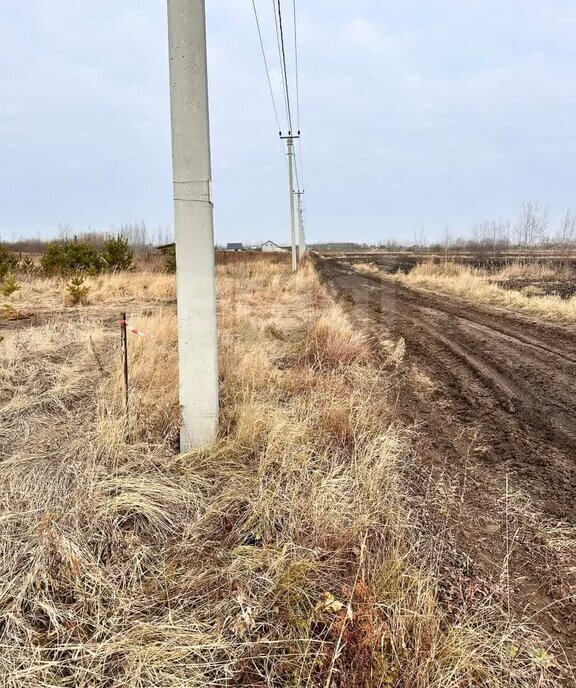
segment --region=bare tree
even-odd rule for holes
[[[512,227],[511,223],[509,219],[500,219],[498,223],[498,242],[500,246],[501,250],[508,250],[510,247],[511,239]]]
[[[452,246],[453,242],[453,238],[450,229],[447,224],[444,229],[444,234],[443,245],[445,257],[446,258],[449,251]]]
[[[492,248],[493,250],[493,234],[494,230],[493,225],[493,221],[486,220],[474,225],[473,231],[473,235],[477,245],[477,249],[482,255],[489,253]]]
[[[58,226],[58,240],[63,241],[70,241],[74,235],[74,231],[70,225],[66,225],[59,223]]]
[[[515,229],[518,242],[519,245],[528,249],[532,248],[537,245],[546,243],[548,239],[549,221],[549,209],[540,205],[532,200],[528,200],[524,202],[521,214]]]
[[[414,240],[414,245],[418,251],[422,252],[426,249],[427,243],[427,238],[424,226],[420,226],[419,230],[415,231]]]
[[[501,219],[497,221],[494,220],[490,222],[489,236],[493,257],[495,257],[498,251],[506,250],[509,249],[511,225],[510,221],[505,219]]]
[[[498,220],[487,220],[474,224],[472,228],[472,238],[465,242],[469,250],[478,251],[480,254],[491,253],[494,258],[498,252],[508,250],[510,246],[511,224],[509,220],[504,219]]]
[[[144,221],[134,223],[122,225],[118,233],[127,241],[136,253],[143,253],[150,247],[150,238],[148,230]]]
[[[571,254],[575,247],[576,241],[576,213],[569,208],[566,212],[556,236],[556,242],[560,250],[565,257],[567,257]]]
[[[158,227],[155,234],[154,239],[154,245],[166,245],[174,242],[174,235],[172,230],[168,227]]]

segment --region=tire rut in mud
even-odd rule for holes
[[[500,510],[500,502],[509,489],[521,493],[529,511],[540,514],[550,530],[558,523],[574,526],[576,519],[576,331],[569,327],[536,321],[524,316],[407,288],[390,279],[360,273],[334,259],[318,259],[318,270],[335,295],[342,300],[356,323],[374,337],[404,338],[406,353],[398,385],[398,410],[403,422],[418,425],[418,452],[420,462],[448,472],[457,483],[472,466],[476,479],[475,488],[466,492],[466,506],[455,527],[458,543],[497,575],[505,561],[516,581],[515,607],[520,616],[534,616],[551,634],[560,639],[573,660],[575,656],[576,609],[570,596],[574,583],[567,579],[570,568],[551,551],[537,524],[528,521],[518,525],[522,533],[511,555],[503,531],[485,533],[477,530],[485,512]],[[414,388],[414,368],[424,372],[438,387],[433,401],[424,401]]]

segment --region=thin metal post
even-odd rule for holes
[[[129,379],[128,356],[127,320],[127,315],[125,311],[121,315],[121,343],[123,354],[123,367],[124,381],[125,403],[126,417],[128,420],[129,414]]]

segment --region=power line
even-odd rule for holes
[[[281,1],[277,0],[278,18],[278,22],[281,47],[281,55],[284,77],[284,84],[286,95],[287,114],[288,118],[289,130],[291,132],[293,131],[292,122],[292,118],[290,101],[288,76],[287,67],[285,45],[281,7]]]
[[[299,154],[298,159],[300,166],[300,177],[302,184],[301,189],[305,188],[304,187],[304,173],[303,166],[302,153],[302,149],[301,138],[299,138],[298,141],[298,148]]]
[[[296,138],[297,144],[298,142],[299,156],[296,155],[296,150],[294,151],[295,173],[297,187],[298,191],[303,191],[303,171],[301,155],[301,151],[300,134]]]
[[[293,0],[293,17],[294,39],[295,68],[296,80],[296,93],[297,115],[297,120],[298,130],[300,130],[300,99],[299,76],[299,63],[298,50],[297,27],[297,23],[296,0]]]
[[[299,192],[303,189],[302,188],[300,184],[300,176],[298,168],[298,159],[295,153],[294,152],[295,172],[296,182],[297,188]]]
[[[297,133],[293,127],[292,110],[290,96],[290,82],[288,76],[288,67],[286,53],[286,44],[281,0],[272,0],[274,14],[276,37],[282,84],[283,96],[285,103],[287,122],[289,130],[289,136],[281,136],[281,139],[288,139],[288,156],[286,160],[289,170],[292,165],[298,192],[299,203],[301,203],[304,177],[302,159],[302,148],[300,140],[300,94],[298,40],[296,0],[292,0],[292,14],[293,22],[295,70]],[[252,0],[254,14],[271,97],[277,124],[280,131],[282,131],[272,83],[268,61],[265,49],[261,26],[256,5],[256,0]],[[294,147],[294,139],[298,139],[298,150],[299,154],[297,157]]]
[[[279,64],[282,82],[282,91],[284,102],[286,117],[288,120],[288,103],[286,95],[286,89],[284,85],[284,77],[282,69],[282,53],[280,35],[279,26],[277,5],[275,0],[272,0],[272,4],[274,17],[274,22],[276,35],[276,39],[278,54]]]
[[[296,0],[293,0],[292,4],[293,8],[294,49],[295,63],[296,102],[297,114],[297,126],[299,132],[301,128],[300,90],[299,65],[298,34],[298,29]],[[297,173],[297,181],[300,175],[302,186],[298,180],[298,186],[301,191],[304,184],[303,158],[302,153],[302,145],[300,137],[298,140],[298,153],[297,166],[300,165],[300,171],[299,175]]]
[[[271,98],[276,121],[278,132],[281,132],[281,125],[273,89],[269,66],[264,45],[260,22],[256,5],[256,1],[252,0],[252,2],[258,35],[268,83]],[[286,158],[284,148],[280,139],[279,141],[283,159],[288,168],[288,162]]]
[[[281,129],[280,121],[276,104],[267,60],[264,46],[262,34],[257,10],[255,0],[252,0],[253,9],[260,43],[264,63],[266,72],[269,89],[274,111],[279,132]]]

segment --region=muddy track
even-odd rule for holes
[[[560,523],[564,531],[576,525],[576,329],[519,316],[503,310],[474,305],[444,296],[407,288],[387,278],[356,272],[351,266],[326,258],[317,260],[317,268],[331,289],[346,305],[354,320],[375,337],[404,338],[406,351],[398,380],[398,409],[402,419],[418,428],[418,453],[422,461],[457,484],[469,480],[455,532],[456,541],[494,577],[504,572],[513,579],[513,603],[520,616],[535,619],[561,641],[573,661],[576,655],[576,608],[574,604],[574,560],[551,545]],[[426,397],[417,388],[415,370],[421,371],[434,384],[434,393]],[[510,516],[507,496],[512,493],[525,507]],[[513,552],[510,546],[511,517],[515,534]]]

